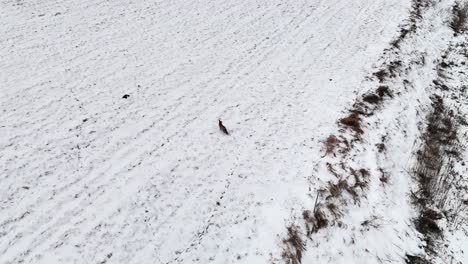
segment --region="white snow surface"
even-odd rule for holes
[[[322,140],[337,130],[336,122],[358,94],[362,94],[363,81],[397,32],[399,26],[408,15],[410,1],[384,0],[252,0],[94,1],[60,0],[45,1],[3,0],[0,6],[0,263],[269,263],[281,258],[281,241],[291,217],[312,204],[309,187],[310,177],[323,154]],[[382,202],[374,212],[387,216],[395,213],[395,234],[384,223],[384,231],[372,233],[358,245],[360,254],[373,243],[378,243],[382,233],[396,236],[407,230],[411,213],[405,197],[408,186],[371,199]],[[334,237],[332,229],[321,235],[329,237],[321,252],[308,252],[305,259],[321,263],[350,263],[350,252],[343,253],[347,246],[341,234]],[[385,113],[390,129],[400,126],[389,121],[395,112],[419,99],[409,96]],[[409,154],[413,150],[396,136],[389,152]],[[435,59],[444,47],[441,40],[429,48],[429,58]],[[407,250],[418,250],[414,242],[392,237],[387,243],[400,239]],[[347,217],[359,223],[367,214],[356,211]],[[231,136],[223,135],[218,128],[218,119],[222,119]],[[376,263],[367,255],[360,255],[355,263]],[[395,186],[407,186],[409,182],[401,176]],[[429,36],[445,37],[450,34],[442,30]],[[405,172],[391,164],[386,164],[398,175]],[[403,204],[386,204],[390,196]],[[384,252],[388,245],[381,243],[376,252]],[[420,83],[419,94],[423,93],[425,83]],[[393,247],[389,255],[399,255]],[[395,161],[403,161],[408,157],[402,156]],[[416,123],[407,126],[416,129]]]

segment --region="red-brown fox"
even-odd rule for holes
[[[221,120],[220,119],[218,124],[220,129],[224,134],[229,135],[229,133],[227,129],[223,124]]]

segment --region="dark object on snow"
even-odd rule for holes
[[[121,97],[124,99],[126,99],[130,97],[130,95],[128,94],[126,94]]]
[[[429,264],[430,262],[424,258],[420,256],[416,256],[407,254],[406,255],[405,263],[410,264]]]
[[[218,124],[220,129],[224,134],[229,135],[229,133],[227,129],[223,124],[221,120],[220,119]]]

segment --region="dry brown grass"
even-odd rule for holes
[[[377,104],[381,102],[382,100],[383,99],[379,96],[375,94],[371,94],[363,96],[363,101],[364,101],[371,104]]]
[[[336,148],[339,144],[340,142],[338,138],[334,135],[330,135],[325,141],[325,147],[326,155],[333,154]]]
[[[342,214],[338,207],[335,203],[328,203],[326,206],[328,210],[333,216],[336,220],[337,219],[342,216]]]
[[[363,134],[363,131],[361,125],[361,119],[358,113],[353,113],[348,116],[339,120],[339,123],[351,129],[358,135]]]
[[[386,147],[384,143],[378,143],[380,144],[376,144],[377,149],[379,153],[381,153],[385,151],[386,149]]]
[[[331,164],[327,162],[326,164],[328,171],[334,175],[335,177],[340,178],[341,176],[339,175]]]
[[[381,83],[385,81],[385,79],[388,77],[389,73],[384,69],[382,69],[374,73],[374,75]]]
[[[310,237],[311,234],[315,233],[321,229],[326,227],[327,225],[328,227],[328,220],[325,214],[320,208],[316,208],[314,212],[312,212],[308,210],[303,211],[303,218],[306,225],[307,232],[307,236]]]
[[[382,97],[387,96],[391,98],[392,96],[393,98],[391,91],[390,93],[390,88],[387,86],[379,86],[376,91],[378,95],[378,96],[382,98]]]
[[[451,28],[457,33],[461,33],[465,31],[467,29],[468,25],[468,3],[464,3],[463,5],[456,5],[453,10],[453,17],[451,23]]]
[[[286,264],[300,264],[302,260],[302,254],[305,249],[305,244],[300,235],[298,230],[295,226],[291,225],[287,227],[287,231],[288,235],[286,239],[282,240],[285,247],[283,250],[282,257]]]

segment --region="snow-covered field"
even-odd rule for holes
[[[212,0],[106,1],[55,0],[48,1],[2,0],[0,7],[0,263],[281,263],[287,225],[297,222],[303,209],[314,206],[316,192],[330,177],[320,171],[327,162],[339,164],[341,156],[325,159],[323,140],[338,130],[336,123],[374,83],[369,76],[392,55],[384,54],[409,17],[412,2],[396,0],[256,0],[216,1]],[[445,24],[454,0],[436,2],[417,26],[421,31],[401,45],[401,61],[410,66],[422,54],[428,63],[389,82],[399,87],[414,83],[414,92],[401,93],[380,116],[370,118],[368,125],[374,132],[365,137],[362,149],[349,164],[377,162],[399,177],[408,164],[394,165],[398,161],[410,159],[414,150],[411,145],[419,137],[417,112],[431,103],[423,91],[430,83],[437,61],[453,34]],[[342,221],[351,221],[347,232],[342,226],[319,233],[316,240],[307,244],[306,263],[376,263],[380,260],[403,264],[406,253],[417,253],[420,237],[411,225],[412,209],[409,197],[411,179],[397,180],[384,196],[376,183],[362,207],[389,219],[382,231],[360,236],[355,249],[345,241],[355,236],[352,222],[368,215],[358,210],[347,212]],[[390,132],[389,158],[374,158],[370,145],[376,137]],[[219,132],[218,119],[222,119],[231,136]],[[400,234],[409,230],[415,233],[403,239]],[[372,171],[378,171],[377,164],[367,166]],[[465,236],[461,236],[461,246],[467,245]]]

